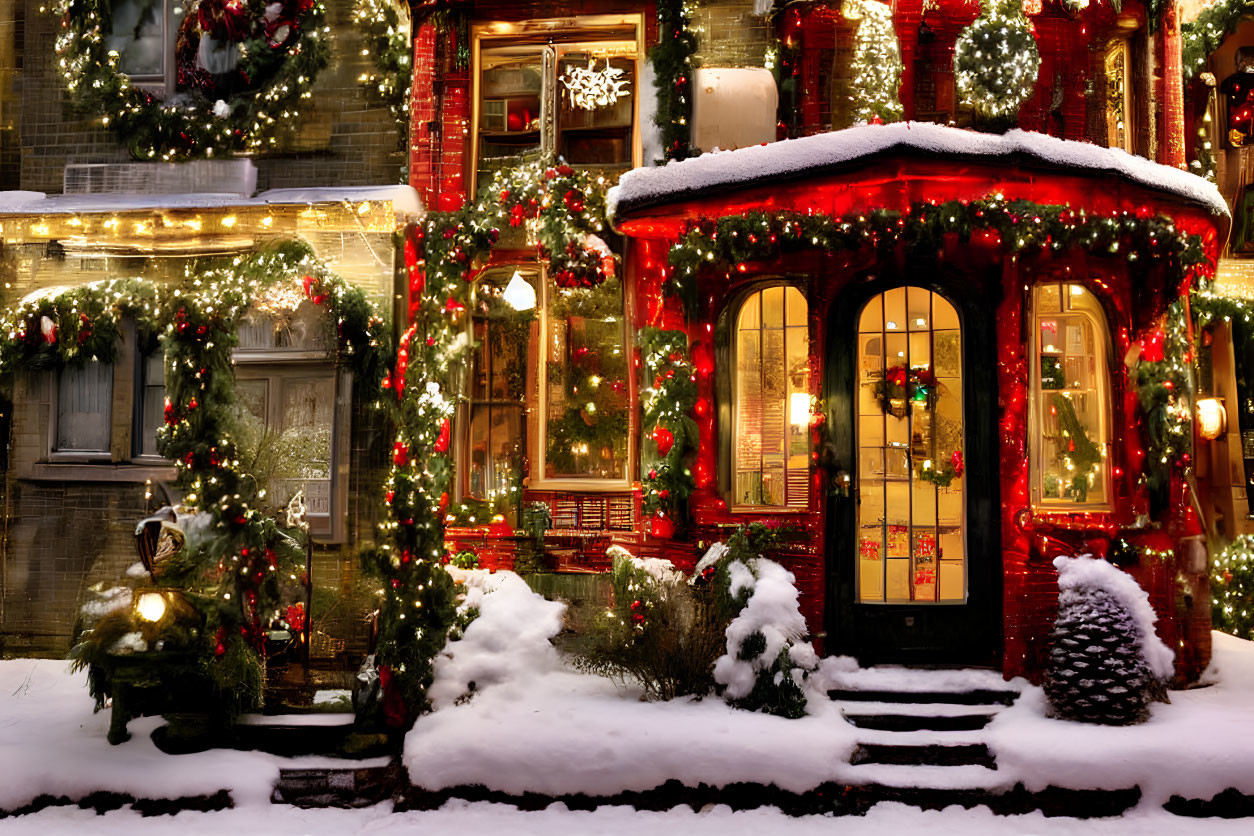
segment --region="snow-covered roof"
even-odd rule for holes
[[[416,190],[407,185],[272,189],[250,197],[235,193],[162,193],[152,194],[106,193],[48,195],[41,192],[23,191],[0,192],[0,215],[59,214],[76,214],[174,209],[221,209],[273,205],[302,205],[368,201],[375,202],[390,201],[397,215],[418,216],[423,215],[423,206]]]
[[[922,122],[902,122],[885,125],[865,125],[833,132],[723,152],[717,152],[652,168],[639,168],[625,173],[607,197],[611,217],[649,207],[691,199],[709,192],[759,184],[774,179],[794,179],[892,150],[913,150],[923,155],[995,161],[999,158],[1026,157],[1064,169],[1115,174],[1146,187],[1173,194],[1186,201],[1198,204],[1216,215],[1229,216],[1228,206],[1215,185],[1195,175],[1126,152],[1015,129],[1001,136]]]

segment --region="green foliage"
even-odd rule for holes
[[[468,570],[479,569],[479,557],[475,552],[468,550],[463,550],[454,555],[450,561],[451,565],[459,569]]]
[[[366,47],[375,65],[375,72],[362,74],[358,80],[371,100],[387,106],[398,124],[402,148],[409,131],[409,100],[413,76],[411,30],[407,3],[403,6],[400,0],[354,0],[353,21],[361,30]]]
[[[1254,536],[1242,535],[1228,545],[1214,557],[1211,568],[1212,609],[1215,628],[1243,639],[1254,640]]]
[[[139,159],[177,160],[267,149],[276,144],[275,133],[289,127],[318,74],[329,63],[330,47],[324,31],[325,6],[317,0],[292,25],[298,36],[281,49],[272,47],[258,31],[240,43],[239,77],[249,79],[249,87],[223,99],[210,98],[195,86],[179,90],[179,103],[163,102],[132,82],[120,69],[120,57],[108,48],[106,37],[113,29],[111,0],[58,0],[49,7],[61,24],[55,47],[71,102],[81,109],[106,117],[105,124],[128,145],[132,155]],[[249,0],[249,14],[259,18],[264,11],[265,0]],[[227,115],[218,115],[225,106]]]
[[[667,700],[686,695],[705,695],[713,688],[712,664],[722,651],[723,635],[729,616],[717,591],[710,585],[690,586],[682,574],[671,569],[647,569],[644,562],[627,556],[615,556],[611,578],[614,599],[608,611],[597,618],[590,634],[578,649],[575,664],[579,669],[620,681],[634,681],[644,689],[645,698]]]
[[[1074,404],[1071,398],[1056,393],[1051,396],[1050,401],[1057,414],[1061,437],[1057,438],[1059,472],[1072,474],[1069,487],[1062,491],[1062,495],[1072,497],[1078,504],[1086,501],[1094,466],[1102,460],[1101,452],[1077,417]],[[1072,467],[1067,467],[1068,461]]]
[[[638,339],[641,346],[643,365],[641,469],[644,477],[644,512],[646,516],[669,516],[681,525],[686,519],[687,500],[695,488],[695,481],[688,464],[699,443],[697,424],[691,416],[697,397],[694,367],[689,357],[687,336],[684,332],[645,328],[639,332]]]
[[[855,37],[854,59],[852,63],[854,99],[854,122],[869,123],[877,118],[886,123],[900,120],[905,112],[898,96],[903,67],[890,8],[877,0],[846,0],[846,5],[854,5],[862,15]]]
[[[1036,84],[1040,58],[1034,35],[1019,0],[983,0],[982,12],[960,35],[955,44],[953,62],[956,89],[961,102],[971,106],[985,121],[984,127],[999,132],[1013,126],[1021,103],[1030,98]]]
[[[1184,457],[1192,454],[1192,414],[1185,404],[1192,399],[1192,360],[1184,359],[1190,354],[1184,309],[1181,299],[1177,300],[1168,307],[1166,324],[1162,332],[1162,360],[1146,360],[1144,351],[1134,370],[1134,377],[1147,451],[1145,465],[1153,515],[1167,506],[1172,471],[1184,462]]]
[[[1181,23],[1183,81],[1187,82],[1204,70],[1211,54],[1217,50],[1228,36],[1235,32],[1238,26],[1254,12],[1254,5],[1247,0],[1217,0],[1201,10],[1193,21]],[[1150,17],[1151,25],[1157,22],[1158,15],[1151,13]],[[1154,5],[1159,5],[1162,0],[1157,0]]]
[[[695,68],[692,61],[697,49],[697,37],[692,28],[685,0],[660,0],[657,4],[658,26],[658,43],[650,49],[648,57],[653,66],[657,103],[654,121],[661,130],[664,161],[685,159],[697,152],[691,146],[692,101],[691,96],[691,75]]]

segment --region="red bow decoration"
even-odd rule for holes
[[[662,426],[656,426],[651,436],[657,446],[659,454],[664,456],[668,454],[673,447],[674,437],[672,431]]]

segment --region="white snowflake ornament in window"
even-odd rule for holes
[[[559,79],[565,87],[571,106],[589,111],[614,104],[618,99],[629,94],[629,81],[624,77],[624,70],[610,66],[608,59],[604,68],[597,70],[594,66],[594,61],[590,59],[587,67],[568,67]]]

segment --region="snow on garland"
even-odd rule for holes
[[[1013,121],[1023,101],[1031,97],[1037,80],[1040,58],[1031,24],[1024,15],[1021,0],[984,0],[984,7],[981,13],[960,35],[955,44],[953,64],[957,92],[963,104],[971,105],[977,113],[991,120],[998,129]]]
[[[105,0],[56,0],[50,9],[61,21],[54,48],[71,103],[100,115],[103,123],[128,143],[131,154],[138,159],[175,160],[263,150],[277,145],[277,132],[293,122],[319,71],[329,63],[330,50],[324,27],[325,6],[321,0],[235,0],[185,0],[175,50],[177,92],[162,100],[133,82],[122,69],[120,53],[110,45],[118,5]]]
[[[1164,690],[1165,683],[1174,675],[1174,653],[1158,637],[1154,629],[1157,617],[1143,588],[1129,575],[1104,560],[1083,556],[1077,558],[1059,557],[1053,562],[1059,573],[1059,613],[1052,632],[1050,658],[1044,689],[1056,714],[1067,719],[1106,724],[1127,724],[1143,721],[1147,716],[1147,702]]]

